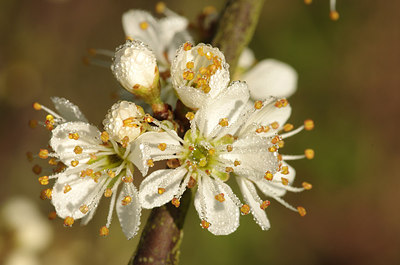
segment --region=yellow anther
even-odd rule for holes
[[[78,146],[77,145],[74,149],[74,153],[77,154],[81,154],[83,150],[82,147]]]
[[[116,173],[110,169],[107,171],[107,175],[111,178],[114,178],[116,175]]]
[[[46,121],[53,123],[54,123],[54,116],[50,114],[49,113],[46,117]]]
[[[229,125],[228,120],[227,118],[222,118],[219,123],[220,126],[225,127]]]
[[[234,166],[238,166],[242,163],[240,161],[236,160],[234,162]]]
[[[270,201],[266,200],[262,202],[260,206],[261,209],[264,210],[270,205]]]
[[[210,92],[211,88],[210,86],[206,85],[202,86],[202,88],[203,92],[207,94],[208,93]]]
[[[209,60],[211,60],[213,57],[214,56],[213,53],[209,52],[208,51],[205,55],[205,57]]]
[[[287,99],[281,99],[280,101],[283,107],[286,107],[289,103]]]
[[[49,183],[49,177],[47,176],[41,176],[43,177],[39,177],[38,180],[41,185],[48,185]]]
[[[199,47],[197,51],[200,56],[204,56],[205,55],[204,52],[203,47]]]
[[[121,140],[122,146],[123,148],[127,148],[128,145],[130,140],[128,136],[126,136]]]
[[[188,42],[187,42],[183,45],[183,49],[186,51],[187,51],[191,50],[192,46],[192,44]]]
[[[69,133],[68,138],[69,136],[69,140],[70,139],[78,140],[79,138],[79,134],[75,132],[76,133]]]
[[[230,173],[234,171],[232,167],[226,167],[225,170],[225,172]]]
[[[307,182],[303,182],[302,185],[305,190],[309,190],[312,189],[312,184],[311,184]]]
[[[57,163],[58,163],[56,158],[50,158],[48,162],[48,164],[53,165],[57,165]]]
[[[195,116],[196,115],[192,112],[187,112],[189,113],[186,113],[185,117],[189,120],[193,120]]]
[[[45,159],[49,158],[48,157],[48,155],[49,153],[47,149],[40,149],[39,154],[38,154],[40,158]]]
[[[40,198],[43,200],[47,199],[51,199],[52,197],[52,189],[48,189],[50,188],[46,189],[45,189],[41,191]]]
[[[198,70],[201,75],[205,75],[209,72],[208,71],[206,67],[200,67],[199,70]]]
[[[134,90],[138,90],[140,87],[140,85],[139,84],[135,84],[133,87]]]
[[[215,197],[216,200],[222,203],[223,202],[225,201],[224,194],[225,193],[219,193],[221,194],[217,194]]]
[[[164,193],[165,192],[165,188],[158,188],[158,194],[160,194],[160,195]]]
[[[275,107],[279,108],[283,107],[282,103],[280,101],[276,101],[275,105],[274,103]]]
[[[274,129],[278,129],[279,127],[279,123],[275,121],[276,122],[271,123],[271,127]]]
[[[87,205],[84,205],[80,206],[79,210],[84,214],[85,214],[89,211],[89,207]]]
[[[214,155],[216,151],[215,150],[214,148],[210,148],[208,151],[209,155]]]
[[[152,159],[148,159],[150,160],[147,160],[147,164],[149,167],[153,167],[154,165],[154,163]]]
[[[178,159],[168,159],[166,165],[167,163],[168,168],[169,168],[173,169],[179,167],[181,165]]]
[[[165,13],[164,12],[166,8],[166,4],[165,3],[160,1],[160,2],[157,3],[155,7],[156,12],[159,14]]]
[[[132,198],[129,196],[125,196],[122,200],[122,205],[125,206],[131,203],[132,202]]]
[[[271,181],[273,178],[273,174],[269,171],[267,171],[264,176],[265,179],[269,181]]]
[[[41,104],[37,103],[39,102],[34,102],[36,103],[33,103],[33,108],[36,110],[41,110],[42,107]]]
[[[174,197],[171,201],[171,202],[177,209],[180,205],[180,203],[179,199],[175,198]]]
[[[193,188],[196,184],[197,183],[196,179],[191,176],[190,175],[189,183],[188,181],[187,187],[189,188]]]
[[[210,227],[210,223],[205,220],[202,220],[201,223],[201,227],[204,229],[208,229]]]
[[[91,176],[93,173],[93,169],[88,168],[88,170],[87,168],[85,172],[86,176]],[[96,172],[96,174],[99,174],[99,178],[101,176],[101,172]]]
[[[64,220],[64,226],[66,227],[70,227],[72,226],[74,222],[74,218],[70,217],[66,217]]]
[[[96,154],[94,153],[90,153],[89,155],[91,160],[96,160],[97,158]]]
[[[42,167],[36,164],[36,165],[33,166],[32,170],[34,174],[39,175],[42,171]]]
[[[125,183],[132,183],[133,181],[133,177],[131,176],[124,176],[120,179]]]
[[[229,152],[233,151],[233,146],[231,145],[227,145],[227,151]]]
[[[144,122],[151,123],[155,120],[154,119],[151,115],[147,114],[146,113],[144,120],[146,121]]]
[[[142,30],[146,30],[149,26],[148,22],[144,21],[139,24],[139,25]]]
[[[210,176],[211,175],[211,171],[208,169],[207,168],[204,172],[208,175]]]
[[[53,211],[48,214],[48,218],[49,220],[53,220],[57,217],[57,213],[54,211]]]
[[[271,141],[272,144],[277,144],[280,139],[279,136],[275,136]]]
[[[105,237],[109,235],[109,228],[105,227],[107,226],[102,226],[99,231],[99,235]]]
[[[262,101],[255,101],[254,105],[255,109],[261,109],[263,105]]]
[[[306,120],[304,122],[304,129],[310,131],[308,130],[312,130],[314,127],[314,121],[310,119]]]
[[[54,129],[54,125],[53,124],[46,121],[45,125],[47,130],[51,131],[52,130]]]
[[[194,62],[192,61],[190,61],[186,63],[186,68],[190,69],[194,68]]]
[[[289,184],[289,180],[287,178],[281,177],[281,181],[283,185],[287,186]]]
[[[262,133],[264,130],[262,126],[256,129],[256,133]]]
[[[312,0],[304,0],[304,3],[308,5],[312,3]]]
[[[283,140],[279,140],[278,142],[278,146],[279,148],[283,148],[284,146],[284,141]]]
[[[300,215],[301,217],[302,215],[302,217],[306,215],[306,209],[304,207],[298,206],[297,209]]]
[[[336,11],[331,11],[330,14],[330,19],[334,21],[337,21],[339,18],[339,13]]]
[[[108,132],[104,131],[101,133],[101,138],[102,142],[107,143],[109,140],[109,136]]]
[[[76,167],[79,163],[80,162],[76,160],[72,160],[74,161],[71,161],[71,165],[72,167]]]
[[[139,127],[139,125],[135,123],[133,122],[135,122],[135,118],[134,117],[130,117],[128,118],[123,120],[123,127],[137,127],[135,128]]]
[[[240,210],[242,215],[245,215],[249,214],[250,210],[250,209],[249,205],[245,204],[241,206]]]
[[[268,148],[268,151],[270,152],[274,152],[278,149],[274,146],[272,146]]]
[[[191,71],[186,71],[184,72],[183,73],[183,79],[188,80],[188,81],[193,80],[194,76],[194,73]]]
[[[288,123],[287,125],[286,123],[283,127],[283,130],[286,132],[290,131],[295,127],[293,125]]]
[[[263,129],[264,132],[268,132],[270,129],[270,127],[268,126],[264,126]]]
[[[307,159],[313,159],[315,155],[315,153],[313,149],[306,149],[305,151],[305,155]]]
[[[289,170],[288,166],[283,166],[281,170],[281,173],[285,175],[288,175],[289,174]]]
[[[104,193],[104,196],[108,198],[109,197],[111,197],[113,193],[111,188],[107,188]]]
[[[198,166],[199,165],[201,167],[203,167],[207,165],[207,160],[204,158],[202,158],[199,162]]]
[[[281,154],[278,154],[277,157],[278,161],[282,161],[283,159]]]
[[[67,193],[72,189],[70,185],[68,185],[68,184],[64,186],[64,188],[63,192],[66,193]]]

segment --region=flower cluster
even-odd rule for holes
[[[194,45],[186,40],[192,38],[186,33],[187,21],[162,5],[157,5],[158,11],[165,14],[165,18],[156,21],[148,12],[131,10],[123,15],[124,32],[131,38],[116,49],[111,69],[118,82],[128,91],[140,97],[155,110],[163,103],[159,93],[166,87],[160,81],[159,69],[170,72],[170,84],[178,98],[189,111],[182,114],[184,120],[171,116],[171,110],[164,120],[158,120],[146,113],[142,107],[130,101],[120,101],[113,105],[103,121],[104,132],[89,123],[77,106],[62,98],[52,98],[56,112],[38,103],[34,103],[34,108],[48,113],[43,124],[51,133],[48,149],[41,149],[38,156],[56,167],[54,174],[39,176],[39,183],[48,186],[50,179],[55,179],[54,187],[43,190],[41,197],[51,199],[57,215],[64,219],[65,226],[70,226],[79,218],[84,225],[91,220],[102,197],[110,197],[110,205],[106,224],[100,228],[100,235],[107,236],[115,208],[123,231],[128,238],[132,238],[139,229],[142,208],[149,209],[171,203],[178,208],[186,188],[195,190],[194,205],[200,219],[201,226],[216,235],[227,235],[236,230],[239,225],[240,215],[251,214],[263,230],[270,229],[270,224],[265,211],[271,202],[263,197],[271,198],[303,216],[307,213],[303,207],[294,207],[281,198],[287,191],[296,192],[310,189],[312,185],[304,181],[301,187],[294,187],[295,171],[286,161],[314,157],[314,151],[308,148],[303,155],[284,155],[280,153],[285,139],[303,130],[311,130],[314,125],[310,119],[296,129],[287,122],[291,113],[291,107],[287,99],[296,89],[297,74],[289,65],[272,59],[262,61],[255,66],[251,50],[245,50],[233,79],[248,81],[231,81],[229,67],[222,52],[216,48],[205,44]],[[167,160],[170,168],[148,171],[156,162]],[[136,168],[144,178],[138,189],[133,185]],[[237,196],[230,187],[233,181],[240,187],[241,196]]]

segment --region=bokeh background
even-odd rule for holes
[[[309,212],[304,219],[273,201],[267,211],[273,228],[266,232],[261,231],[250,215],[242,217],[239,229],[229,236],[214,236],[200,228],[197,215],[192,206],[185,224],[185,233],[180,264],[400,264],[400,213],[398,203],[400,199],[400,143],[398,139],[400,108],[400,38],[399,1],[338,1],[339,21],[334,22],[329,19],[329,0],[316,0],[309,7],[300,0],[268,0],[265,4],[254,38],[250,45],[258,59],[275,58],[291,64],[299,73],[298,91],[290,98],[294,113],[289,122],[299,126],[305,118],[314,118],[316,125],[315,131],[304,132],[289,139],[285,148],[286,153],[300,154],[306,148],[315,148],[316,159],[291,162],[297,171],[297,184],[307,180],[315,186],[312,190],[301,194],[288,194],[285,199],[295,205],[304,205]],[[98,230],[105,222],[108,205],[104,199],[93,221],[86,227],[75,225],[71,228],[64,228],[60,219],[49,221],[46,216],[52,209],[51,203],[38,199],[41,188],[32,169],[36,162],[29,162],[24,154],[28,151],[36,152],[47,145],[48,132],[42,128],[30,129],[27,122],[31,119],[43,119],[44,113],[35,112],[30,105],[36,100],[50,107],[50,96],[66,97],[79,106],[92,123],[100,124],[107,110],[116,100],[114,96],[119,87],[108,69],[82,64],[82,58],[89,48],[104,48],[112,50],[125,40],[120,18],[123,12],[134,7],[154,12],[156,1],[56,0],[1,0],[0,5],[0,202],[0,264],[126,264],[136,247],[139,236],[127,242],[115,217],[108,238],[98,237]],[[166,2],[170,8],[186,16],[193,22],[205,6],[213,5],[220,11],[225,1],[191,1],[175,0]],[[43,246],[32,250],[23,250],[24,241]],[[28,260],[38,263],[23,263],[24,256]],[[143,224],[148,214],[146,210],[142,217]]]

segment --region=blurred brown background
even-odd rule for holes
[[[310,147],[316,150],[316,158],[311,161],[302,160],[290,163],[297,169],[297,185],[306,180],[314,184],[313,190],[299,194],[289,194],[284,198],[295,205],[304,205],[309,214],[302,218],[273,201],[267,212],[272,225],[270,231],[262,232],[249,215],[242,217],[239,229],[230,236],[217,237],[201,229],[196,212],[191,208],[185,226],[185,236],[182,247],[181,264],[400,264],[400,212],[397,204],[400,200],[400,142],[398,138],[400,107],[400,38],[399,1],[350,1],[338,0],[339,22],[329,20],[329,0],[316,0],[308,7],[301,1],[269,1],[265,3],[261,18],[251,45],[258,59],[275,58],[291,64],[299,73],[298,91],[290,98],[293,108],[292,123],[299,126],[305,118],[314,118],[316,125],[315,131],[304,132],[289,139],[285,152],[296,154]],[[56,0],[1,0],[0,5],[0,144],[1,148],[0,207],[4,207],[11,198],[23,195],[38,208],[53,235],[47,250],[38,252],[38,264],[126,264],[137,244],[139,236],[128,242],[124,237],[115,217],[108,238],[99,238],[97,229],[105,223],[108,204],[104,199],[93,221],[86,227],[63,228],[61,220],[48,221],[46,216],[52,209],[50,202],[38,199],[41,187],[31,169],[35,162],[29,163],[24,155],[28,151],[36,152],[47,144],[49,134],[43,128],[31,129],[27,125],[29,119],[43,119],[43,113],[35,112],[30,105],[36,100],[51,107],[49,96],[62,96],[79,105],[91,122],[100,124],[107,110],[116,101],[110,96],[120,88],[109,70],[82,64],[82,57],[90,47],[113,49],[124,41],[121,20],[122,12],[132,8],[146,9],[153,12],[156,1]],[[195,21],[196,16],[206,5],[215,5],[220,11],[225,1],[176,1],[166,1],[169,7]],[[0,220],[0,263],[5,262],[12,251],[18,244],[5,220],[8,214],[3,214]],[[142,219],[143,225],[148,212],[144,212]]]

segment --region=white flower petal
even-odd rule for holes
[[[118,197],[116,204],[116,210],[123,232],[128,239],[130,239],[136,235],[139,229],[140,223],[141,210],[141,206],[139,200],[138,191],[132,183],[125,183]],[[124,196],[130,196],[133,200],[127,205],[122,205],[121,201],[126,197]]]
[[[196,114],[196,122],[204,137],[208,137],[215,129],[213,136],[218,130],[222,128],[219,124],[221,120],[226,118],[228,120],[228,124],[234,124],[241,118],[242,112],[245,108],[247,102],[249,98],[249,94],[248,89],[246,83],[237,81],[232,83],[229,87],[214,99],[210,100],[203,106],[199,110]]]
[[[180,184],[184,176],[187,172],[187,169],[184,167],[180,167],[175,169],[170,169],[158,170],[152,173],[143,180],[140,186],[139,197],[141,203],[143,208],[149,209],[163,205],[171,200],[177,194],[179,190]],[[158,189],[161,188],[165,189],[163,193],[159,195]]]
[[[52,136],[50,140],[50,145],[57,154],[62,162],[67,165],[70,165],[71,161],[76,159],[81,163],[87,162],[89,158],[89,154],[97,152],[97,146],[102,143],[100,139],[100,131],[94,126],[87,123],[81,122],[68,122],[60,125],[55,128],[52,132]],[[74,149],[77,145],[83,149],[82,154],[78,155],[74,153]],[[76,140],[68,138],[70,133],[78,133],[79,139]]]
[[[56,97],[52,97],[51,99],[58,113],[67,121],[76,121],[89,122],[77,106],[68,100],[64,98]]]
[[[241,54],[239,58],[238,65],[238,67],[243,69],[245,70],[251,67],[255,62],[255,58],[254,54],[252,50],[246,47]]]
[[[263,230],[268,230],[270,227],[270,223],[265,212],[265,211],[260,208],[260,201],[256,201],[261,199],[257,198],[254,198],[253,193],[254,195],[256,194],[256,190],[254,184],[243,177],[237,177],[236,179],[238,183],[244,199],[246,203],[250,206],[251,210],[252,213],[256,222],[262,229]]]
[[[101,198],[102,192],[95,192],[99,187],[100,184],[95,182],[91,177],[82,178],[77,174],[73,174],[61,173],[56,182],[53,188],[52,195],[52,202],[58,215],[62,218],[71,217],[75,219],[81,218],[86,215],[82,213],[79,208],[88,202],[94,201],[94,207],[96,207],[99,199]],[[64,189],[66,185],[70,185],[71,190],[65,193],[64,194]],[[101,196],[95,196],[99,194]]]
[[[167,49],[168,58],[169,62],[173,62],[174,58],[176,57],[177,51],[185,42],[193,42],[193,40],[189,33],[185,30],[178,32],[176,32],[168,46]]]
[[[185,17],[179,16],[168,16],[159,20],[159,24],[161,35],[158,37],[160,37],[160,41],[164,44],[170,44],[176,33],[180,32],[185,31],[189,23],[188,21]],[[190,41],[188,40],[184,40],[181,44],[186,41]],[[176,49],[179,47],[177,45]]]
[[[289,97],[295,92],[297,84],[297,79],[298,77],[296,71],[289,65],[280,61],[272,59],[262,60],[262,61],[258,63],[251,69],[242,77],[249,85],[250,93],[253,100],[264,100],[271,96],[280,97]]]
[[[135,40],[137,39],[143,42],[148,45],[152,48],[156,55],[157,59],[163,63],[166,63],[163,54],[165,47],[166,43],[160,42],[160,37],[161,33],[159,24],[157,20],[149,13],[145,11],[139,10],[129,10],[123,14],[122,19],[123,28],[126,36],[131,38]]]
[[[128,160],[135,164],[135,165],[141,172],[144,177],[147,173],[148,169],[148,160],[156,156],[163,155],[171,155],[176,153],[176,150],[180,148],[180,143],[176,139],[165,132],[146,132],[137,138],[131,145],[131,150],[129,155]],[[166,149],[163,151],[159,149],[158,145],[162,143],[166,143]]]
[[[266,196],[271,196],[269,197],[276,196],[281,197],[285,195],[286,191],[285,187],[282,183],[282,177],[288,179],[289,184],[287,185],[291,185],[293,182],[296,174],[295,169],[283,161],[282,164],[284,166],[288,166],[289,174],[285,175],[279,172],[275,173],[272,181],[270,182],[264,179],[256,180],[254,181],[258,187]]]
[[[231,198],[226,194],[224,194],[225,201],[221,202],[216,200],[215,196],[221,193],[225,190],[231,190],[229,186],[223,183],[218,183],[209,177],[202,177],[198,190],[195,197],[194,204],[200,218],[205,217],[206,221],[210,223],[209,231],[215,235],[227,235],[235,231],[239,225],[239,208]]]
[[[186,51],[183,44],[176,53],[176,57],[171,66],[171,70],[172,82],[181,101],[187,106],[191,108],[199,108],[208,100],[217,96],[226,88],[229,82],[229,65],[225,62],[225,58],[222,52],[218,48],[214,48],[209,45],[203,44],[199,44]],[[210,91],[206,93],[199,88],[195,88],[195,80],[197,80],[197,75],[200,74],[200,68],[206,68],[212,64],[215,57],[218,57],[221,66],[214,74],[210,75],[207,85],[210,87]],[[184,80],[184,74],[187,70],[193,72],[194,76],[192,80]],[[200,55],[199,50],[202,50],[201,54],[213,54],[211,59],[207,59],[205,55]],[[193,62],[193,68],[187,68],[187,62]]]

